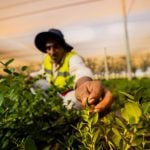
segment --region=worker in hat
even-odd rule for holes
[[[64,104],[69,109],[73,107],[78,109],[85,108],[87,102],[87,100],[90,106],[91,104],[91,111],[94,112],[103,112],[110,108],[113,101],[112,94],[102,83],[101,81],[97,81],[93,80],[93,74],[92,72],[85,64],[82,57],[77,54],[73,49],[73,47],[66,42],[64,36],[60,30],[53,28],[45,32],[38,33],[35,38],[35,44],[38,49],[42,52],[45,53],[45,57],[43,63],[43,68],[39,72],[29,74],[32,76],[34,76],[38,74],[45,73],[46,75],[46,80],[45,87],[43,86],[46,90],[49,86],[53,84],[54,85],[60,89],[62,89],[66,86],[66,91],[64,91],[60,94],[63,98]],[[74,77],[74,85],[69,85],[67,84],[71,84],[71,82],[67,82],[72,78],[70,77]],[[69,102],[71,99],[71,103]]]

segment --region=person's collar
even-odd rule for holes
[[[51,59],[51,63],[53,64],[53,67],[55,65],[55,70],[59,69],[63,64],[67,53],[65,53],[60,62],[60,63],[55,64],[52,60]]]

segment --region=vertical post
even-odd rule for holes
[[[124,25],[125,35],[126,49],[126,55],[127,67],[127,71],[128,79],[131,80],[132,78],[131,62],[130,50],[129,41],[128,34],[127,19],[125,1],[127,0],[122,0],[122,4],[123,16]]]
[[[105,79],[108,80],[109,80],[109,72],[108,65],[107,54],[106,50],[107,51],[105,47],[104,48],[104,58],[105,72]]]

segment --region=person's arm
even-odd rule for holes
[[[29,73],[29,74],[26,79],[26,83],[27,82],[33,81],[32,80],[40,75],[43,75],[44,73],[44,69],[42,65],[42,68],[38,71]]]
[[[36,76],[44,74],[44,68],[42,67],[39,71],[33,72],[32,72],[28,75],[31,77],[38,77]]]
[[[83,83],[87,81],[91,81],[93,77],[93,73],[90,68],[88,68],[85,64],[84,60],[78,55],[74,55],[76,56],[72,56],[69,63],[70,73],[72,76],[75,76],[75,80],[74,87],[76,88],[82,84]]]
[[[75,85],[75,94],[76,98],[80,101],[83,107],[85,107],[87,99],[89,101],[87,102],[91,105],[92,109],[91,111],[96,112],[102,112],[106,110],[108,107],[109,109],[113,101],[112,94],[106,87],[105,88],[101,81],[96,81],[92,79],[93,75],[91,70],[85,66],[85,65],[81,58],[81,60],[77,58],[72,60],[72,71],[75,76],[76,76]]]
[[[79,87],[81,85],[87,81],[92,81],[92,78],[87,76],[83,76],[85,77],[81,77],[76,81],[75,85],[75,89]]]

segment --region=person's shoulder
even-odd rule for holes
[[[71,56],[70,61],[71,62],[79,63],[83,62],[83,57],[77,53],[75,51],[74,55]]]
[[[74,51],[67,52],[66,58],[72,59],[73,58],[80,58],[79,54],[77,52],[73,50]]]

